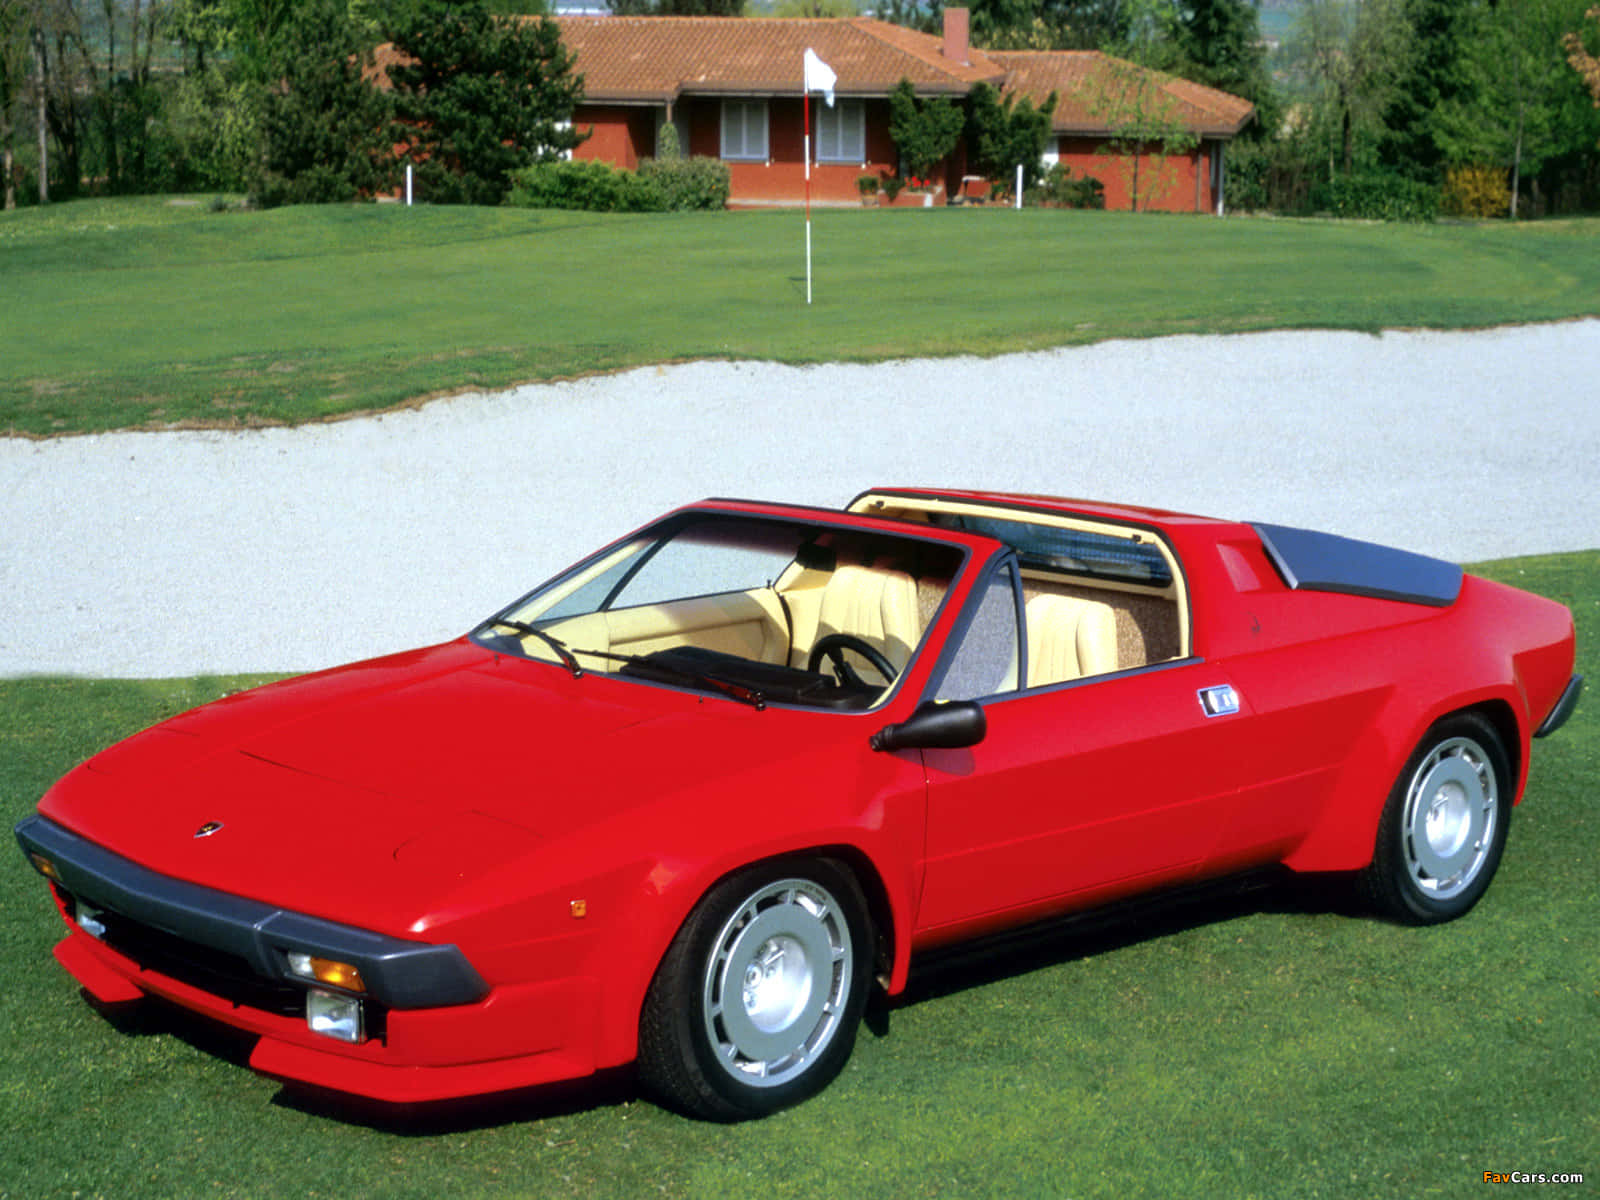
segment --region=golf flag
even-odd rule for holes
[[[804,88],[805,92],[819,91],[823,93],[827,103],[830,107],[834,106],[834,88],[837,77],[835,72],[817,56],[813,49],[807,48],[804,53]]]
[[[809,306],[812,300],[810,191],[811,187],[811,125],[809,111],[809,96],[812,91],[822,91],[829,106],[834,106],[834,87],[837,80],[836,73],[808,46],[803,55],[803,107],[805,178],[806,301]]]

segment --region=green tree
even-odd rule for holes
[[[1406,0],[1405,12],[1411,27],[1410,53],[1401,67],[1391,98],[1383,117],[1385,133],[1380,149],[1384,166],[1404,176],[1435,184],[1441,180],[1448,152],[1440,137],[1439,117],[1445,108],[1460,101],[1472,89],[1467,67],[1467,40],[1471,34],[1475,4],[1461,0]]]
[[[607,0],[610,9],[615,15],[676,16],[726,16],[735,17],[744,15],[746,0]]]
[[[1192,0],[1178,5],[1172,29],[1174,60],[1169,67],[1176,74],[1247,99],[1258,108],[1255,130],[1271,130],[1277,127],[1277,101],[1266,63],[1266,50],[1262,40],[1256,8],[1245,0]]]
[[[969,100],[967,139],[972,166],[996,187],[1012,187],[1016,166],[1024,168],[1024,188],[1035,186],[1041,177],[1043,152],[1051,134],[1051,119],[1058,97],[1052,92],[1043,104],[1037,108],[1026,98],[1007,97],[1003,100],[991,85],[980,83],[974,87]]]
[[[1126,48],[1147,20],[1153,0],[970,0],[973,39],[981,46],[1000,49],[1083,49]]]
[[[1582,32],[1573,28],[1563,33],[1562,44],[1567,55],[1569,64],[1580,76],[1593,97],[1595,106],[1600,107],[1600,57],[1590,53]],[[1600,24],[1600,4],[1586,9],[1585,19]]]
[[[535,162],[555,160],[582,141],[570,126],[573,112],[582,95],[582,78],[573,71],[574,57],[560,42],[558,27],[550,20],[495,19],[479,2],[448,4],[438,0],[425,0],[412,20],[394,31],[393,43],[412,63],[390,69],[399,121],[395,141],[403,143],[425,197],[441,203],[499,204],[511,186],[510,173]]]
[[[927,33],[938,33],[942,23],[943,0],[880,0],[870,10],[871,14],[881,20]]]
[[[1402,70],[1410,55],[1411,26],[1405,10],[1405,0],[1309,0],[1299,13],[1286,48],[1286,57],[1298,94],[1296,132],[1323,146],[1324,180],[1339,172],[1349,176],[1356,168],[1359,148],[1376,146],[1384,131],[1383,114],[1390,106]]]
[[[1086,91],[1085,98],[1090,111],[1104,121],[1109,132],[1106,151],[1118,159],[1118,169],[1127,184],[1133,212],[1164,200],[1176,182],[1176,172],[1169,167],[1168,159],[1190,153],[1200,140],[1184,123],[1179,105],[1165,90],[1163,74],[1117,58],[1105,58],[1103,69]]]
[[[1435,136],[1447,163],[1506,167],[1510,174],[1510,216],[1516,218],[1523,175],[1537,174],[1546,159],[1558,153],[1592,147],[1570,143],[1574,125],[1562,116],[1582,95],[1580,81],[1570,72],[1561,38],[1577,18],[1583,0],[1502,0],[1488,7],[1476,7],[1463,48],[1464,88],[1434,116]]]
[[[3,178],[3,210],[10,211],[16,207],[16,129],[22,113],[32,32],[30,0],[0,0],[0,174]]]
[[[272,81],[260,93],[260,154],[255,179],[255,195],[262,205],[348,201],[393,186],[395,164],[389,135],[390,111],[388,97],[363,76],[363,67],[371,64],[371,43],[351,17],[344,0],[299,0],[274,32],[264,64]]]
[[[890,134],[898,152],[900,173],[906,177],[928,177],[955,148],[960,139],[965,122],[963,113],[950,99],[943,97],[917,99],[913,83],[903,78],[890,95]]]
[[[857,16],[861,11],[857,0],[776,0],[771,9],[771,15],[775,17],[808,18],[845,18]]]

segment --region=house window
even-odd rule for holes
[[[860,100],[841,99],[834,106],[818,105],[816,128],[816,162],[865,163],[865,136],[864,103]]]
[[[765,161],[768,157],[767,103],[761,100],[727,100],[722,103],[721,132],[721,157],[728,160]]]

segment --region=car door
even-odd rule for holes
[[[938,686],[940,699],[982,699],[987,716],[987,736],[970,749],[924,751],[928,805],[923,891],[916,924],[920,933],[1010,913],[1021,919],[1191,877],[1210,854],[1248,771],[1248,712],[1218,665],[1190,658],[1034,690],[1017,686],[1026,676],[1020,580],[1014,563],[1001,564],[980,596]]]

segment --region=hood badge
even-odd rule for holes
[[[208,821],[197,829],[193,835],[193,839],[202,839],[210,836],[218,832],[224,827],[222,822],[214,821]]]

